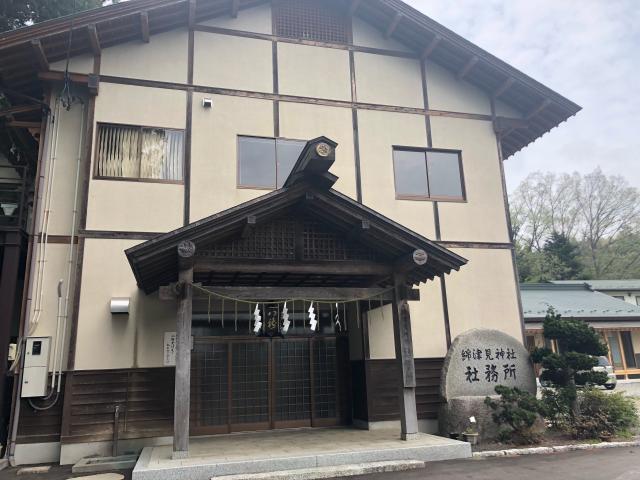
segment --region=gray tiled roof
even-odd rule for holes
[[[565,285],[570,284],[576,285],[585,283],[595,290],[602,291],[631,291],[636,290],[640,291],[640,279],[626,279],[622,280],[618,279],[619,280],[552,280],[551,282],[555,284]]]
[[[562,284],[550,283],[540,284],[521,284],[520,289],[525,320],[545,317],[548,307],[551,306],[564,317],[610,320],[634,318],[640,320],[640,307],[592,290],[585,283],[566,283]]]

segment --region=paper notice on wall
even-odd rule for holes
[[[164,366],[176,366],[176,359],[177,337],[176,332],[164,332],[164,343],[163,362]],[[194,338],[195,337],[191,336],[191,341],[190,348],[193,349],[194,342]]]
[[[164,366],[175,366],[176,362],[176,332],[164,332]]]

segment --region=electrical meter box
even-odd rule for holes
[[[46,395],[48,375],[49,358],[51,341],[51,337],[26,337],[24,365],[22,380],[22,391],[21,396],[24,398],[37,397],[41,397]]]

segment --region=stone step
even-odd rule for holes
[[[212,477],[212,480],[313,480],[335,478],[378,473],[405,471],[425,468],[425,462],[417,460],[395,460],[393,461],[384,461],[321,467],[287,470],[262,473],[229,475]]]

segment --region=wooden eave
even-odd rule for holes
[[[308,215],[346,235],[366,224],[368,230],[358,237],[357,241],[379,252],[387,261],[389,273],[416,250],[421,249],[427,253],[428,259],[425,265],[410,264],[402,270],[410,284],[418,284],[458,269],[465,264],[467,260],[375,211],[336,191],[325,181],[328,167],[334,162],[313,154],[315,146],[321,143],[336,144],[323,137],[308,142],[295,166],[305,165],[292,173],[290,182],[286,182],[284,187],[188,225],[166,233],[126,250],[126,254],[139,287],[147,293],[151,293],[163,285],[176,281],[178,272],[177,246],[181,241],[190,240],[196,245],[196,252],[200,249],[215,243],[228,241],[242,236],[246,229],[248,220],[260,224],[293,212],[299,215]],[[335,275],[344,274],[337,262]],[[253,270],[260,269],[256,260]],[[266,262],[265,273],[271,270]],[[384,281],[380,281],[379,286],[385,285]],[[325,266],[331,263],[320,262]],[[215,272],[215,260],[212,267]],[[279,261],[273,260],[271,265]]]
[[[353,0],[339,0],[347,3],[350,11],[392,38],[408,46],[421,58],[425,56],[492,95],[521,113],[527,122],[526,126],[498,132],[504,157],[507,158],[577,113],[581,107],[470,42],[399,0],[370,0],[357,2]],[[95,52],[95,42],[90,41],[93,24],[102,48],[133,40],[147,41],[149,35],[177,28],[185,28],[189,23],[190,0],[135,0],[92,10],[0,34],[0,85],[37,97],[42,95],[38,71],[43,65],[34,57],[32,40],[39,41],[47,61],[54,62],[65,58],[69,28],[73,25],[71,56]],[[224,15],[235,15],[237,11],[255,6],[268,0],[197,0],[192,20],[196,23],[208,18]]]

